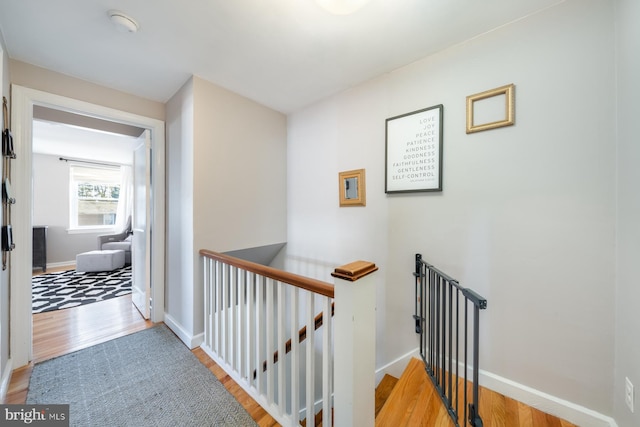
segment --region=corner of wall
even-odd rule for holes
[[[401,356],[376,370],[376,377],[375,381],[377,385],[381,381],[385,374],[387,374],[397,378],[401,376],[408,364],[411,358],[419,358],[420,356],[419,349],[417,348]]]
[[[204,333],[193,335],[187,332],[173,317],[169,315],[165,312],[164,318],[164,322],[181,341],[191,350],[195,348],[200,346],[204,341]]]

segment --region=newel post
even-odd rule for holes
[[[334,324],[334,426],[373,426],[375,419],[375,364],[376,350],[375,346],[376,332],[376,292],[374,279],[371,274],[378,269],[373,263],[365,261],[357,261],[335,269],[332,275],[335,279],[334,296],[335,307]]]

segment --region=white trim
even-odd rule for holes
[[[152,178],[153,192],[157,195],[152,202],[152,277],[153,283],[151,321],[160,322],[164,319],[165,259],[165,134],[163,121],[126,112],[12,84],[12,127],[15,141],[14,146],[17,156],[13,170],[12,182],[18,203],[12,206],[13,234],[16,247],[12,254],[11,284],[30,283],[32,270],[32,190],[31,186],[32,164],[32,134],[33,106],[37,105],[122,123],[150,130],[152,139],[152,162],[154,173]],[[31,305],[31,286],[13,286],[12,290],[10,327],[11,335],[11,357],[15,366],[19,367],[27,364],[32,358],[32,326]]]
[[[47,270],[55,268],[65,267],[69,267],[69,269],[75,269],[76,264],[76,260],[72,260],[68,261],[59,262],[51,263],[47,263]]]
[[[377,386],[386,373],[396,378],[400,378],[402,374],[406,368],[411,358],[420,358],[419,349],[417,348],[401,356],[376,370],[376,379],[375,381]]]
[[[79,202],[84,199],[79,198],[78,189],[80,182],[89,183],[93,185],[100,184],[119,188],[122,181],[123,172],[121,167],[117,166],[91,165],[81,164],[72,162],[68,164],[69,184],[69,226],[67,230],[67,234],[84,233],[108,233],[115,229],[115,221],[119,203],[118,199],[110,198],[94,198],[93,201],[106,201],[115,202],[113,214],[114,224],[94,224],[87,226],[79,225]],[[86,177],[88,174],[87,170],[92,170],[91,177]],[[107,179],[99,174],[108,175]]]
[[[479,381],[481,386],[502,394],[506,396],[524,403],[529,406],[558,417],[580,426],[601,427],[617,427],[617,423],[613,418],[585,407],[532,388],[484,370],[480,369],[479,374]],[[376,370],[376,385],[386,373],[399,379],[412,357],[420,358],[419,347],[401,356]]]
[[[164,322],[174,333],[189,349],[193,349],[201,346],[204,341],[204,332],[193,336],[188,333],[171,315],[165,313],[164,318]]]
[[[535,389],[481,369],[479,371],[479,381],[482,386],[524,403],[528,405],[544,412],[558,417],[580,426],[603,427],[617,427],[615,420],[610,417],[585,407]]]
[[[0,402],[4,403],[7,395],[10,384],[12,373],[12,360],[13,359],[9,358],[2,373],[0,384]]]
[[[65,230],[69,234],[109,234],[118,232],[115,227],[111,226],[100,227],[100,228],[94,226],[85,228],[71,228]]]
[[[281,425],[284,426],[289,426],[293,425],[291,418],[291,416],[281,413],[280,409],[276,403],[268,401],[265,395],[259,393],[255,387],[251,386],[245,377],[244,378],[223,359],[217,356],[215,352],[206,345],[202,345],[200,348],[217,364],[251,397]]]

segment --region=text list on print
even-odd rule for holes
[[[442,116],[442,105],[392,118],[387,120],[387,139],[386,192],[427,191],[441,191],[441,158],[442,136],[441,132]]]

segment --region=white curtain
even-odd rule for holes
[[[118,200],[115,229],[116,228],[117,233],[123,231],[126,225],[128,218],[132,215],[133,197],[133,174],[132,167],[127,165],[120,166],[121,172],[120,194]]]

